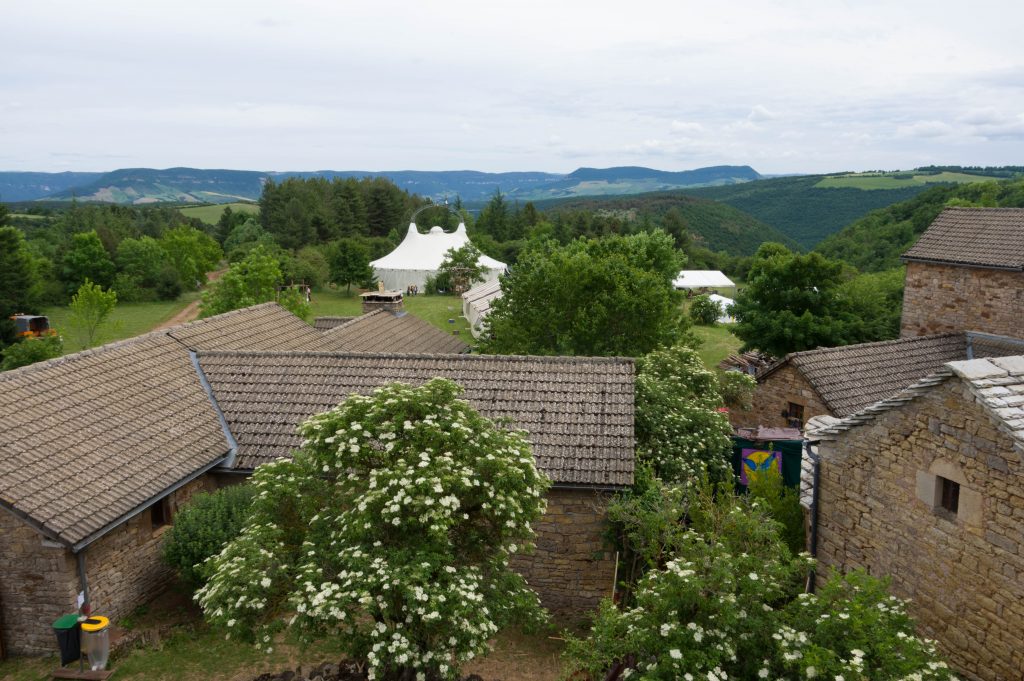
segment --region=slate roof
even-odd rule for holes
[[[955,376],[966,383],[973,395],[992,420],[994,424],[1012,440],[1018,452],[1024,452],[1024,355],[1013,355],[1004,357],[984,358],[951,362],[891,397],[878,402],[835,423],[822,425],[814,433],[815,439],[830,439],[856,426],[869,423],[881,414],[913,400]]]
[[[797,368],[836,416],[845,416],[893,394],[950,361],[967,358],[967,341],[964,333],[947,333],[791,353],[759,377],[759,382],[787,363]]]
[[[290,350],[319,347],[321,334],[276,304],[269,303],[227,313],[0,374],[0,503],[50,536],[71,545],[87,543],[96,533],[228,455],[230,445],[190,356],[189,349],[235,349],[240,348]]]
[[[321,331],[325,331],[350,321],[356,317],[349,316],[322,316],[314,318],[314,329]]]
[[[927,229],[915,245],[901,256],[906,260],[956,264],[983,267],[1024,270],[1024,208],[982,208],[950,207],[943,210]]]
[[[634,365],[632,359],[616,358],[310,353],[243,353],[199,352],[198,360],[238,445],[237,468],[246,469],[289,454],[301,444],[295,428],[309,416],[335,406],[352,393],[367,394],[377,387],[396,381],[419,385],[434,377],[452,378],[465,388],[465,399],[489,418],[508,417],[529,434],[538,466],[558,484],[596,486],[626,486],[633,482],[634,452]]]
[[[358,317],[322,333],[319,349],[327,351],[421,354],[433,354],[464,353],[469,351],[469,346],[458,337],[446,333],[432,324],[412,315],[381,310],[377,310]]]
[[[73,546],[199,470],[224,458],[230,448],[185,347],[165,333],[158,332],[0,374],[0,503],[42,529],[48,535]]]

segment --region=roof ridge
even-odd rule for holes
[[[805,356],[811,354],[824,354],[836,352],[840,352],[854,348],[871,348],[915,342],[919,342],[925,340],[935,340],[940,338],[961,336],[966,340],[966,331],[953,331],[926,335],[902,337],[894,339],[875,341],[823,348],[818,348],[790,353],[787,357]]]
[[[175,332],[185,328],[200,326],[213,321],[240,315],[254,310],[272,307],[276,307],[294,316],[295,315],[275,301],[270,301],[232,310],[208,317],[196,319],[163,329],[162,330],[170,335]]]
[[[325,335],[331,334],[337,331],[358,323],[362,320],[370,318],[381,313],[385,313],[388,311],[380,308],[367,312],[366,312],[354,317],[343,323],[322,332]]]
[[[635,364],[635,358],[615,356],[610,357],[569,356],[465,354],[439,353],[384,353],[337,351],[246,351],[196,350],[199,357],[233,356],[252,357],[272,356],[345,357],[361,358],[372,357],[391,359],[455,359],[459,361],[482,361],[493,359],[520,362],[532,361],[559,364],[578,362],[589,364]]]
[[[136,344],[162,336],[169,337],[167,328],[151,331],[135,336],[114,341],[98,346],[81,350],[54,358],[34,363],[6,371],[0,373],[0,381],[11,379],[35,371],[75,361],[90,356],[97,355]],[[177,339],[170,338],[170,340],[177,342]]]

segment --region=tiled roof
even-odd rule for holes
[[[999,268],[1024,269],[1024,208],[981,208],[951,207],[943,210],[914,245],[902,257],[908,260],[937,262]]]
[[[464,353],[469,351],[469,346],[456,336],[448,334],[422,319],[405,313],[396,314],[383,310],[377,310],[355,318],[348,322],[322,333],[321,348],[326,351],[422,354],[433,354]]]
[[[200,382],[187,350],[164,332],[158,332],[1,374],[0,378],[0,503],[69,544],[77,544],[204,467],[223,459],[230,449],[216,414]]]
[[[967,358],[966,336],[962,333],[949,333],[790,353],[758,379],[762,380],[787,362],[796,367],[836,416],[846,416],[895,393],[950,361]]]
[[[325,331],[350,321],[356,317],[349,316],[345,317],[339,316],[322,316],[314,318],[314,329],[321,331]]]
[[[276,303],[270,302],[229,312],[168,329],[167,333],[190,349],[267,351],[282,350],[322,350],[322,334]]]
[[[988,414],[995,425],[1011,439],[1019,452],[1024,452],[1024,356],[1015,355],[1005,357],[985,358],[950,362],[935,372],[911,385],[897,394],[870,406],[835,423],[824,424],[815,431],[814,436],[818,439],[829,439],[856,426],[868,423],[878,416],[918,397],[955,376],[964,381],[980,405]]]
[[[289,350],[319,348],[322,334],[276,304],[268,303],[227,313],[0,374],[0,503],[69,544],[84,542],[102,528],[228,454],[229,444],[189,354],[189,348]]]
[[[354,392],[364,394],[393,381],[419,385],[434,377],[450,378],[465,387],[465,399],[489,418],[509,417],[517,427],[528,432],[538,466],[557,483],[596,486],[622,486],[632,484],[634,461],[634,365],[631,359],[452,355],[382,355],[319,353],[241,353],[199,352],[199,362],[239,447],[236,467],[246,469],[289,454],[301,444],[295,429],[304,418],[333,407]]]

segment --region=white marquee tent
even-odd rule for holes
[[[497,280],[476,285],[462,295],[463,301],[463,315],[469,323],[471,332],[474,338],[479,338],[483,330],[483,323],[490,310],[493,301],[502,296],[500,281]]]
[[[457,249],[469,243],[465,225],[461,222],[454,232],[446,232],[439,226],[432,227],[426,235],[419,232],[415,223],[411,223],[405,238],[397,248],[387,255],[370,263],[376,279],[382,281],[386,289],[403,291],[409,286],[413,285],[424,288],[427,277],[436,273],[449,249]],[[482,254],[479,261],[486,269],[484,282],[495,281],[506,269],[507,265]]]
[[[712,288],[735,287],[735,283],[720,271],[700,270],[682,270],[673,282],[673,286],[677,289],[689,289]]]

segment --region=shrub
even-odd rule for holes
[[[752,479],[748,487],[751,496],[762,505],[769,516],[781,525],[781,536],[794,555],[806,550],[806,541],[803,512],[799,502],[799,494],[797,490],[784,484],[781,473],[774,467],[759,474]]]
[[[718,378],[706,368],[696,351],[681,344],[671,348],[652,352],[639,360],[636,381],[636,414],[635,425],[639,458],[652,464],[657,475],[668,482],[695,480],[706,474],[714,481],[730,479],[732,475],[731,462],[732,432],[718,388]]]
[[[543,514],[547,480],[537,471],[525,434],[495,425],[458,397],[462,389],[450,380],[434,379],[419,388],[394,383],[366,396],[353,395],[334,409],[308,419],[300,428],[304,443],[293,459],[261,465],[252,478],[257,491],[251,516],[241,535],[214,560],[215,574],[197,596],[208,619],[233,634],[266,647],[274,634],[288,626],[302,643],[333,636],[347,655],[367,669],[369,678],[455,678],[462,663],[487,650],[487,641],[506,623],[536,618],[541,613],[536,596],[509,566],[511,555],[532,545],[531,524]]]
[[[731,408],[749,411],[752,407],[752,401],[757,382],[751,375],[738,371],[726,371],[719,374],[719,388],[724,403]]]
[[[705,294],[696,296],[692,301],[690,306],[689,313],[691,320],[696,324],[710,326],[715,325],[722,314],[723,310],[721,303],[710,298],[710,296]]]
[[[254,488],[246,483],[222,488],[212,493],[200,493],[193,497],[189,504],[177,514],[164,546],[163,558],[166,563],[176,570],[182,582],[193,591],[203,586],[212,574],[212,564],[206,560],[219,553],[226,543],[238,536],[247,517],[254,493]]]
[[[0,371],[5,371],[29,365],[38,362],[59,357],[64,353],[62,337],[55,335],[50,335],[37,338],[26,338],[7,347],[0,353],[3,358],[0,364]]]

